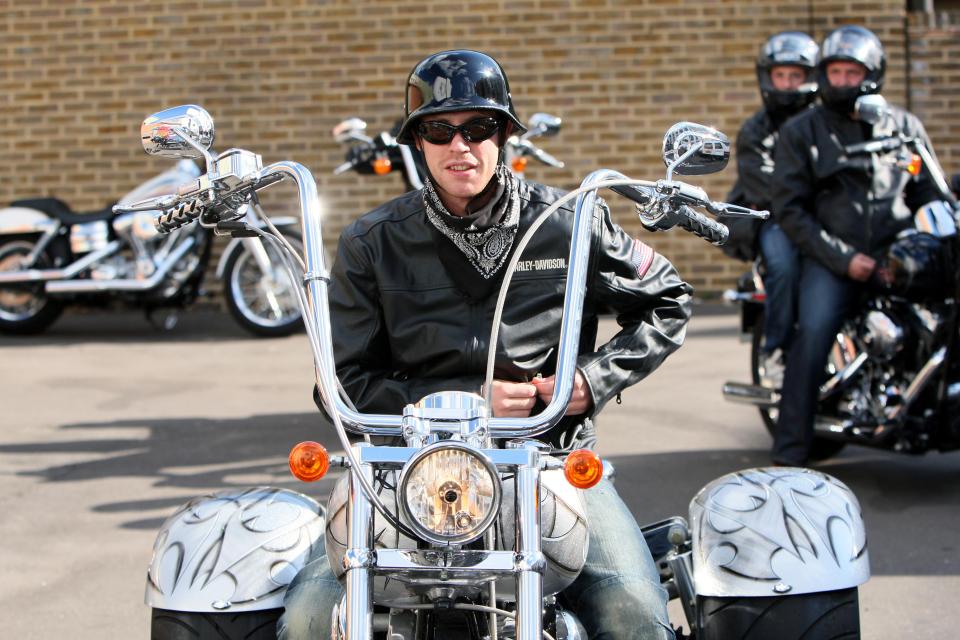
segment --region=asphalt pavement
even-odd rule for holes
[[[227,487],[267,484],[302,490],[322,500],[331,479],[306,487],[289,476],[285,459],[291,445],[306,438],[336,443],[311,401],[312,367],[305,335],[269,340],[250,338],[223,313],[192,312],[171,331],[159,331],[133,312],[66,315],[44,335],[24,338],[0,337],[0,594],[0,637],[25,640],[58,637],[82,640],[149,637],[149,611],[143,603],[144,580],[156,529],[178,504],[198,494]],[[690,499],[709,480],[737,469],[768,464],[769,439],[755,410],[723,401],[719,387],[727,379],[747,380],[748,346],[738,340],[736,316],[728,309],[698,306],[684,347],[646,380],[623,394],[623,404],[610,403],[599,418],[601,450],[617,467],[617,487],[641,523],[685,513]],[[864,512],[873,577],[859,592],[864,639],[958,638],[960,579],[960,453],[912,457],[848,446],[839,456],[817,467],[845,482],[857,494]]]

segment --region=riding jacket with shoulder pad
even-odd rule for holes
[[[932,154],[932,149],[922,124],[914,115],[892,106],[890,114],[874,127],[823,106],[818,106],[792,119],[782,127],[775,155],[773,214],[791,239],[805,255],[812,257],[838,275],[845,276],[849,263],[856,252],[875,256],[912,222],[911,212],[926,203],[941,198],[927,169],[913,177],[898,160],[898,150],[882,154],[847,154],[845,149],[854,144],[899,133],[909,136],[919,136]]]
[[[465,278],[483,279],[465,263],[456,266],[437,249],[449,241],[427,219],[419,190],[404,195],[359,218],[342,232],[332,276],[330,303],[337,372],[344,388],[360,412],[399,414],[405,406],[441,389],[480,392],[484,378],[490,330],[499,287],[464,287]],[[594,415],[608,400],[655,369],[671,353],[682,344],[690,311],[691,287],[682,281],[669,261],[613,223],[606,205],[596,207],[577,364],[591,389]],[[520,258],[507,296],[498,340],[494,377],[501,380],[526,381],[555,373],[573,216],[572,203],[559,208],[536,233]],[[521,180],[518,238],[564,192]],[[615,312],[621,330],[602,346],[596,347],[599,313]],[[583,421],[583,417],[567,416],[547,438],[551,439]],[[505,267],[494,276],[498,285]]]
[[[735,147],[738,173],[736,182],[727,197],[726,201],[759,210],[770,210],[771,188],[774,165],[774,153],[778,138],[778,124],[765,109],[760,109],[744,122],[738,134]],[[746,261],[753,260],[757,254],[756,240],[762,220],[751,218],[730,216],[719,218],[729,229],[729,237],[722,250],[731,257]]]

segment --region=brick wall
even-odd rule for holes
[[[960,128],[958,118],[960,111],[960,45],[960,11],[927,14],[919,13],[910,15],[911,106],[912,110],[921,116],[932,139],[941,164],[947,172],[960,172]]]
[[[774,31],[804,29],[819,39],[839,23],[859,22],[875,30],[886,44],[891,67],[885,93],[892,102],[906,104],[905,10],[903,1],[791,2],[732,0],[480,0],[468,4],[432,3],[425,14],[421,0],[240,1],[38,0],[0,3],[0,107],[0,202],[35,195],[57,195],[79,209],[97,209],[168,166],[170,161],[146,157],[139,148],[138,127],[145,114],[188,101],[206,106],[218,124],[216,148],[245,147],[262,154],[266,163],[282,159],[299,160],[314,171],[328,208],[333,235],[356,215],[401,192],[400,176],[330,175],[344,154],[328,133],[343,117],[362,116],[374,133],[390,127],[401,113],[403,82],[412,65],[427,53],[451,47],[477,48],[493,54],[507,69],[521,118],[543,110],[564,118],[563,132],[542,146],[568,164],[561,170],[531,166],[529,178],[572,188],[595,167],[610,167],[635,177],[656,178],[663,174],[659,153],[663,131],[676,120],[688,119],[719,127],[733,139],[742,120],[760,105],[752,65],[760,43]],[[949,171],[960,149],[956,134],[958,73],[949,56],[957,50],[957,33],[915,20],[908,34],[916,46],[911,73],[915,111],[938,120],[929,129]],[[701,295],[717,294],[743,269],[701,241],[678,232],[647,239],[676,262]],[[729,171],[697,181],[716,199],[722,198],[735,176]],[[641,233],[627,204],[611,194],[615,215],[632,232]],[[277,213],[288,213],[292,190],[265,198],[265,205]]]

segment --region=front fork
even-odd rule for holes
[[[516,579],[517,608],[516,635],[517,640],[540,640],[542,636],[543,576],[546,566],[546,561],[541,551],[541,535],[539,502],[539,465],[538,456],[534,455],[535,465],[518,467],[516,475],[516,511],[518,523],[516,541],[518,571]]]
[[[348,507],[349,545],[343,559],[345,571],[345,611],[339,614],[344,623],[344,633],[347,640],[368,640],[372,638],[373,626],[373,584],[370,574],[374,559],[372,549],[373,516],[371,504],[354,474],[361,473],[372,483],[372,466],[368,464],[360,464],[358,469],[352,469],[350,482]]]
[[[262,289],[267,301],[276,317],[282,317],[282,310],[276,294],[274,267],[263,243],[260,237],[245,237],[240,239],[244,249],[249,252],[259,267]],[[244,220],[249,226],[256,226],[257,222],[252,210],[248,210]],[[263,283],[265,278],[268,283]]]

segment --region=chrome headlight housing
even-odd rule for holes
[[[496,518],[501,503],[502,487],[497,470],[488,458],[478,451],[460,442],[444,441],[427,447],[413,456],[401,472],[398,496],[405,520],[425,540],[439,544],[463,544],[476,539],[484,533]]]

